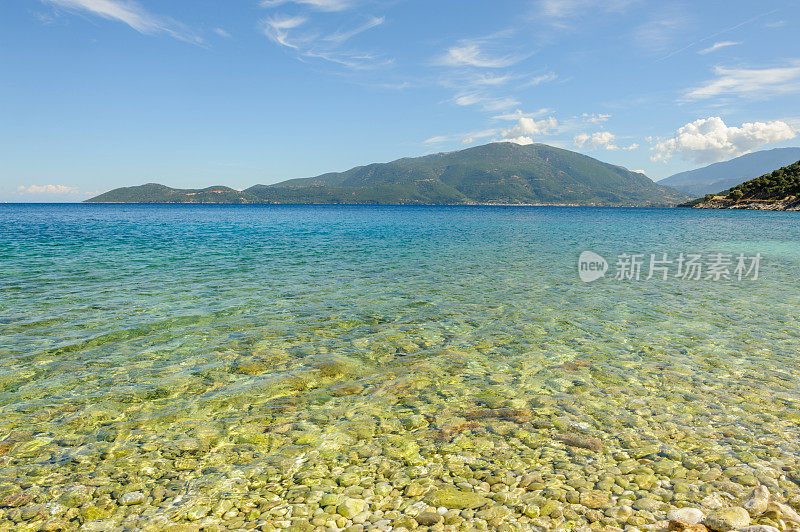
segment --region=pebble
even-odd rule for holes
[[[705,517],[704,513],[697,508],[685,507],[683,508],[670,510],[667,514],[667,519],[670,521],[679,521],[690,525],[704,522]]]
[[[433,506],[438,507],[442,506],[449,509],[475,509],[486,505],[490,500],[476,493],[459,490],[451,488],[443,488],[431,493],[427,498],[427,502]]]
[[[120,500],[120,503],[127,506],[132,505],[142,504],[145,500],[144,494],[140,491],[133,491],[123,494]]]
[[[738,530],[749,526],[751,521],[750,514],[743,507],[732,507],[728,508],[722,508],[714,511],[705,519],[705,525],[710,529],[717,532],[728,532],[732,530]]]
[[[366,507],[366,501],[358,499],[346,498],[337,508],[337,513],[346,518],[351,518],[364,511]]]
[[[770,491],[764,486],[757,486],[750,494],[746,500],[742,503],[742,507],[748,511],[751,517],[756,517],[761,515],[766,511],[770,501]]]
[[[424,526],[434,526],[442,520],[442,516],[436,512],[426,511],[416,515],[415,519],[419,525]]]

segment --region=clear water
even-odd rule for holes
[[[28,506],[56,501],[69,486],[90,485],[94,502],[113,498],[91,479],[118,479],[120,470],[147,496],[146,505],[110,507],[108,518],[116,524],[187,518],[174,512],[231,493],[225,479],[265,475],[258,496],[270,485],[280,502],[294,504],[306,470],[329,480],[354,467],[364,479],[362,496],[370,501],[370,483],[414,476],[409,467],[427,467],[426,490],[456,485],[464,461],[475,469],[543,472],[545,485],[571,464],[595,485],[605,470],[633,458],[642,466],[670,459],[681,465],[698,461],[688,495],[669,491],[678,479],[657,471],[658,484],[611,495],[626,502],[654,491],[666,507],[681,506],[722,490],[737,497],[736,478],[770,468],[774,493],[786,500],[797,495],[800,385],[800,220],[795,213],[646,209],[477,207],[0,205],[0,495],[31,493],[34,499],[6,514],[9,523],[37,522],[18,513]],[[759,280],[727,281],[649,280],[580,282],[577,273],[577,255],[590,248],[613,262],[620,253],[762,253]],[[238,522],[285,524],[297,519],[264,511],[262,515],[239,513]],[[563,435],[574,433],[601,439],[601,451],[563,445]],[[593,522],[589,516],[549,516],[550,524],[567,528]],[[694,477],[719,466],[723,478],[708,484]],[[501,503],[510,509],[509,522],[527,522],[518,505]],[[89,518],[62,512],[59,517],[76,526]],[[380,475],[367,467],[379,459],[390,469]],[[638,457],[636,450],[655,445],[659,450]],[[147,474],[153,464],[173,473]],[[186,451],[187,437],[202,447]]]

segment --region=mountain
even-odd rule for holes
[[[733,187],[724,195],[709,195],[703,198],[684,205],[696,208],[779,210],[800,210],[800,161],[797,162]]]
[[[247,194],[225,186],[214,186],[202,189],[176,189],[160,184],[150,183],[144,185],[118,188],[85,201],[93,203],[255,203],[257,199]]]
[[[183,202],[393,204],[569,204],[592,205],[643,205],[672,204],[689,199],[686,195],[673,189],[656,184],[644,175],[573,152],[541,144],[523,146],[511,143],[494,143],[468,149],[357,167],[344,172],[324,174],[316,177],[290,180],[273,185],[256,185],[241,192],[221,187],[186,191],[153,184],[114,190],[86,201],[93,202]]]
[[[705,167],[677,174],[659,181],[659,185],[670,186],[695,197],[726,190],[744,181],[755,178],[773,170],[790,164],[800,159],[800,148],[778,148],[769,150],[765,150],[741,156],[725,162],[716,163]]]

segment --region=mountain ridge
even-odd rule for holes
[[[692,196],[697,197],[726,190],[741,183],[761,176],[774,170],[788,165],[800,159],[800,147],[790,147],[763,150],[747,154],[725,161],[716,163],[700,168],[678,173],[657,182],[658,184],[675,188]]]
[[[152,184],[116,189],[86,201],[91,203],[104,202],[229,203],[322,203],[345,204],[537,204],[560,205],[658,205],[679,203],[690,197],[678,191],[656,184],[645,175],[574,152],[541,144],[523,146],[511,143],[492,143],[463,150],[399,159],[385,163],[372,163],[341,172],[330,172],[313,177],[292,179],[271,185],[255,185],[242,191],[219,186],[202,189],[171,189],[162,185]]]

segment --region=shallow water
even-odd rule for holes
[[[437,508],[435,494],[446,488],[478,493],[490,501],[477,509],[451,508],[440,520],[449,527],[579,528],[583,526],[644,526],[660,522],[669,508],[700,504],[715,493],[731,504],[760,482],[779,500],[791,503],[799,494],[800,221],[795,213],[599,208],[253,206],[0,205],[0,497],[5,497],[0,528],[56,523],[65,528],[164,528],[173,523],[197,527],[414,527],[416,514]],[[762,254],[758,280],[644,280],[614,280],[614,263],[623,254]],[[579,281],[576,261],[583,250],[599,252],[612,266],[606,277],[590,284]],[[356,518],[338,510],[344,498],[366,502]],[[581,493],[607,494],[605,504],[581,504]],[[634,514],[624,519],[610,515],[620,506],[633,506]],[[129,492],[142,493],[143,503],[122,504]]]

